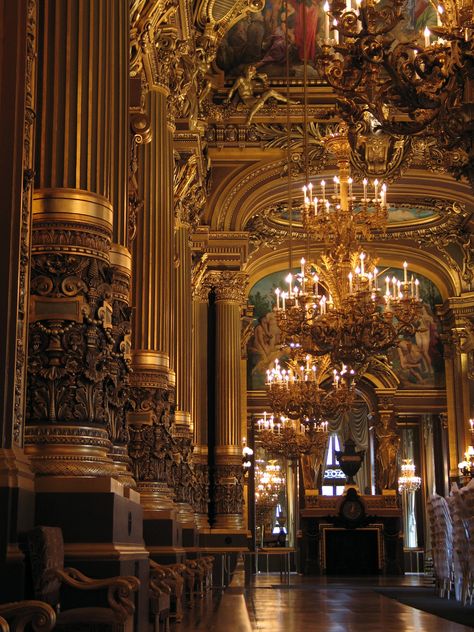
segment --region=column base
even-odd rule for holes
[[[25,455],[22,449],[15,447],[11,449],[0,449],[0,584],[2,588],[2,601],[16,601],[25,598],[25,565],[24,556],[18,545],[18,541],[20,534],[34,526],[34,508],[35,504],[34,483],[34,477],[29,460]]]
[[[84,426],[66,425],[39,424],[25,426],[25,453],[29,456],[34,472],[42,476],[105,477],[112,477],[116,471],[113,463],[109,457],[112,447],[106,430]]]
[[[166,482],[146,482],[140,481],[137,485],[137,490],[140,494],[141,503],[145,511],[174,511],[176,514],[176,505],[173,499],[174,493]]]

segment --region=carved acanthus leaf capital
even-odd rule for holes
[[[246,292],[248,284],[248,274],[238,271],[222,270],[224,271],[211,271],[206,276],[206,283],[210,288],[214,290],[217,301],[224,301],[237,303],[240,305],[245,303],[247,294]]]

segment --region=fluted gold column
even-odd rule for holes
[[[215,479],[214,483],[215,497],[215,528],[235,530],[243,529],[242,506],[243,499],[242,495],[243,489],[241,419],[241,379],[240,372],[241,350],[241,307],[243,303],[248,276],[240,272],[223,271],[210,273],[208,283],[213,287],[215,294],[216,340],[215,377],[216,411],[215,446]]]
[[[451,479],[457,479],[459,475],[457,464],[462,460],[468,444],[472,443],[468,421],[474,415],[474,394],[473,381],[469,377],[470,373],[474,373],[474,366],[469,366],[470,357],[468,352],[474,345],[474,334],[466,325],[471,320],[474,313],[474,293],[470,292],[457,297],[449,298],[438,311],[442,321],[444,342],[444,353],[446,377],[446,388],[449,450],[449,475]]]
[[[143,208],[138,217],[137,230],[133,251],[133,297],[134,313],[132,343],[132,391],[133,409],[128,414],[131,438],[129,450],[143,505],[148,512],[174,509],[173,492],[168,482],[171,482],[171,446],[171,407],[174,401],[174,379],[170,379],[171,326],[172,304],[171,300],[174,232],[172,128],[169,123],[167,100],[168,92],[166,86],[157,86],[148,93],[146,105],[153,137],[150,143],[142,147],[141,197],[143,201]]]
[[[194,430],[194,453],[193,457],[196,481],[195,517],[198,528],[208,528],[208,501],[209,487],[208,464],[208,337],[209,286],[201,284],[194,289],[192,307],[193,311],[192,362],[192,375],[193,379],[192,398],[192,415]]]
[[[89,475],[109,475],[115,472],[110,457],[111,439],[119,434],[126,435],[124,415],[114,417],[112,429],[111,410],[123,409],[123,388],[128,372],[122,346],[125,336],[111,283],[113,275],[110,254],[113,237],[123,248],[126,242],[128,107],[127,90],[119,94],[127,69],[128,7],[113,0],[72,0],[68,2],[46,1],[39,3],[38,95],[35,189],[33,203],[33,234],[27,415],[27,445],[35,468],[43,474]]]
[[[192,477],[192,444],[193,434],[191,414],[192,386],[192,280],[190,236],[190,228],[188,224],[177,218],[175,236],[175,297],[174,306],[175,333],[176,401],[173,429],[173,435],[180,449],[181,455],[178,477],[175,485],[176,501],[178,509],[178,518],[180,522],[195,526],[194,515],[191,505],[193,501],[191,481]]]

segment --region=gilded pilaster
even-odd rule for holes
[[[0,170],[2,174],[2,191],[0,206],[3,225],[0,237],[0,298],[3,306],[0,312],[0,370],[2,377],[0,404],[0,581],[3,601],[20,600],[24,593],[24,557],[18,545],[19,533],[32,527],[34,522],[34,478],[29,461],[23,450],[24,435],[30,266],[31,262],[31,207],[34,166],[35,121],[35,98],[37,27],[37,3],[33,0],[0,0],[0,13],[2,22],[0,44],[0,136],[3,140],[0,155]]]
[[[195,481],[194,504],[196,524],[200,528],[208,528],[208,520],[209,485],[208,464],[208,345],[208,331],[209,287],[200,283],[194,288],[192,306],[193,311],[192,362],[192,377],[193,381],[192,398],[192,415],[194,431],[194,453],[193,458],[195,473]]]
[[[474,319],[474,293],[470,292],[457,297],[449,298],[438,311],[443,327],[444,356],[445,362],[448,431],[450,479],[457,479],[459,473],[457,465],[462,459],[467,446],[470,442],[468,420],[473,416],[474,408],[474,381],[470,378],[472,369],[471,364],[472,351],[474,347],[473,325]]]
[[[244,302],[248,275],[240,272],[223,271],[208,273],[207,282],[214,289],[215,301],[216,325],[215,391],[216,395],[215,466],[214,495],[216,528],[233,529],[242,529],[243,489],[241,419],[241,376],[240,371],[241,349],[241,307]]]

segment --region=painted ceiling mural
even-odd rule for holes
[[[410,389],[443,388],[445,383],[443,353],[440,338],[441,326],[434,307],[442,303],[442,298],[436,286],[428,279],[421,275],[417,275],[420,282],[420,296],[423,302],[420,330],[414,335],[402,339],[398,348],[391,351],[389,357],[392,367],[400,381],[400,389]],[[249,301],[254,307],[254,330],[248,344],[247,385],[248,390],[261,390],[265,388],[265,377],[267,369],[271,367],[276,359],[282,360],[285,358],[280,348],[280,333],[273,310],[275,303],[275,288],[286,288],[285,278],[289,272],[285,270],[265,276],[252,287],[249,294]],[[403,279],[403,269],[380,267],[379,279],[383,279],[387,276]],[[295,269],[294,274],[300,271]]]
[[[290,75],[297,78],[303,76],[303,67],[305,56],[308,61],[308,79],[320,79],[315,66],[315,60],[318,53],[318,41],[324,28],[324,0],[266,0],[262,11],[250,14],[232,27],[226,35],[218,51],[217,64],[229,77],[239,76],[247,65],[254,64],[258,70],[273,78],[286,76],[286,22],[288,26],[288,38],[290,45]],[[423,30],[424,26],[436,25],[436,12],[428,0],[408,0],[406,18],[399,28],[399,38],[403,39]],[[303,18],[304,4],[306,4],[306,39],[304,35]],[[285,9],[288,4],[288,17]]]

